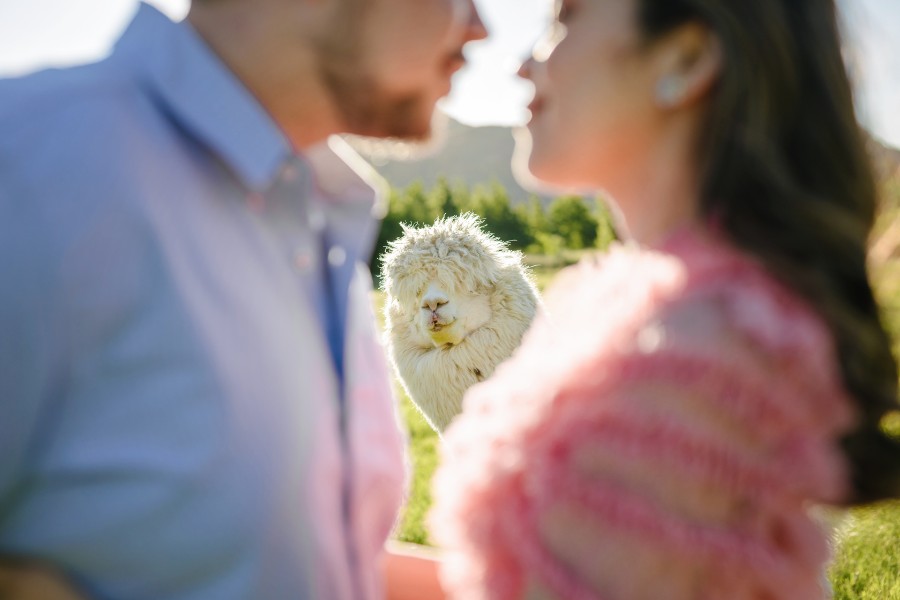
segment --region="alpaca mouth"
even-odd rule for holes
[[[440,348],[449,348],[461,342],[464,336],[460,336],[460,332],[455,330],[455,319],[448,322],[433,322],[428,325],[427,330],[427,334],[434,346]]]
[[[428,328],[429,332],[439,332],[443,330],[452,326],[455,321],[444,322],[433,321],[429,323]]]

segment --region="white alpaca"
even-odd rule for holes
[[[404,226],[404,235],[390,244],[382,260],[382,285],[386,292],[385,311],[388,349],[391,361],[407,393],[433,427],[440,433],[460,411],[464,392],[473,384],[489,376],[498,364],[510,356],[519,344],[539,305],[538,291],[522,264],[521,253],[509,250],[502,242],[482,231],[480,217],[468,214],[438,220],[431,226],[418,229]]]

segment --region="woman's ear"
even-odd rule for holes
[[[691,105],[705,98],[718,79],[721,72],[723,59],[720,40],[708,27],[698,22],[690,22],[679,27],[659,41],[659,66],[654,98],[661,109],[674,109]]]

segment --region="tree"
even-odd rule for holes
[[[595,245],[597,248],[605,250],[611,243],[619,239],[615,227],[615,222],[607,200],[603,199],[598,199],[598,224]]]
[[[545,253],[549,253],[540,238],[544,235],[547,229],[547,222],[546,215],[542,201],[535,195],[531,195],[527,202],[518,205],[512,209],[523,223],[531,238],[531,243],[524,248],[525,251],[536,254]]]
[[[580,249],[594,247],[596,241],[599,224],[597,218],[581,197],[577,196],[562,196],[551,203],[548,210],[547,221],[547,231],[558,236],[564,240],[566,248],[573,249]]]
[[[462,191],[459,187],[455,190],[451,189],[450,185],[445,178],[441,177],[437,181],[435,185],[427,194],[427,201],[429,212],[437,218],[459,214],[458,197],[462,195]]]
[[[534,242],[534,236],[521,214],[513,209],[506,191],[500,184],[494,183],[489,187],[477,186],[471,196],[467,206],[460,208],[476,213],[485,220],[486,229],[500,239],[506,242],[514,249],[524,249]]]
[[[486,229],[513,248],[535,254],[559,255],[563,249],[603,248],[616,238],[607,206],[575,196],[563,196],[553,201],[546,210],[538,196],[532,196],[526,203],[513,206],[504,187],[497,183],[476,186],[471,190],[462,182],[451,186],[446,179],[441,178],[427,191],[421,182],[415,182],[402,189],[391,188],[388,210],[381,227],[371,267],[373,273],[377,278],[380,268],[379,257],[384,253],[389,242],[403,235],[401,224],[416,226],[431,225],[436,219],[469,211],[476,213],[484,219]]]

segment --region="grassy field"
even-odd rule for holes
[[[856,600],[900,600],[900,502],[873,507],[856,509],[837,531],[837,554],[828,574],[837,599]]]
[[[431,505],[431,494],[430,483],[431,477],[439,462],[439,440],[438,436],[402,391],[398,389],[401,400],[401,408],[408,427],[410,448],[410,457],[413,469],[408,500],[402,510],[401,517],[395,536],[400,541],[430,545],[425,519],[427,512]]]
[[[900,502],[852,510],[841,518],[835,530],[836,555],[828,574],[836,600],[900,600]],[[409,431],[413,472],[409,497],[394,535],[398,540],[426,545],[430,543],[425,520],[431,501],[430,479],[439,461],[439,439],[398,385],[397,390],[401,400],[401,406]],[[887,318],[900,329],[900,288],[896,296],[882,293],[882,301],[887,300],[886,296],[897,300],[886,302]],[[547,263],[535,267],[535,275],[541,288],[551,279],[559,265]],[[376,297],[376,305],[380,316],[382,299],[380,293]],[[898,275],[898,279],[886,278],[893,285],[900,280],[900,270],[890,273]],[[894,423],[895,431],[900,432],[900,423]]]

